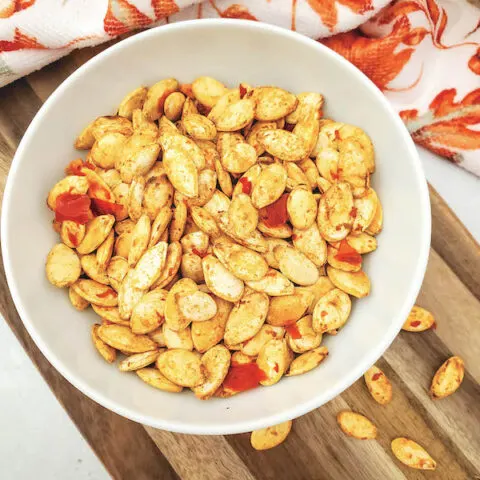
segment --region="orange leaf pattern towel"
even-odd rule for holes
[[[5,85],[69,53],[74,49],[98,44],[131,30],[183,20],[210,17],[235,18],[272,23],[310,36],[341,54],[365,73],[386,95],[399,113],[415,142],[480,176],[480,9],[466,0],[325,0],[31,0],[0,0],[0,87]]]

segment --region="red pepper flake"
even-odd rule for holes
[[[287,222],[288,218],[287,206],[288,194],[283,194],[278,200],[267,206],[259,210],[260,217],[266,226],[270,228],[274,228],[282,226]]]
[[[382,375],[382,373],[380,372],[378,372],[373,375],[371,380],[373,381],[377,381]]]
[[[278,363],[275,363],[274,368],[273,368],[275,372],[279,372],[279,367]]]
[[[335,255],[334,258],[339,261],[348,263],[356,266],[361,265],[362,261],[361,255],[344,239],[340,243],[339,249]]]
[[[291,238],[293,239],[291,240],[295,242],[298,238],[299,240],[299,236],[295,234],[292,234]]]
[[[233,363],[232,364],[223,383],[224,388],[237,392],[249,390],[257,387],[260,382],[267,379],[265,372],[260,369],[256,363],[241,364]]]
[[[200,258],[204,258],[208,253],[206,252],[202,252],[195,248],[193,248],[192,251],[192,253],[200,257]]]
[[[302,336],[295,322],[294,324],[287,325],[285,326],[286,332],[290,335],[292,339],[298,339],[302,338]]]
[[[86,224],[90,219],[92,215],[90,209],[91,200],[87,195],[81,194],[74,194],[66,192],[59,195],[56,200],[55,215],[55,220],[58,222],[62,222],[66,220],[70,220],[80,224]]]
[[[328,315],[328,312],[326,311],[321,311],[321,312],[320,314],[322,318]]]
[[[410,322],[410,326],[413,327],[418,327],[421,323],[421,321],[417,320],[415,321]]]
[[[111,214],[115,216],[123,212],[125,207],[121,205],[97,198],[92,198],[91,201],[92,212],[97,216],[102,215]]]
[[[284,130],[291,132],[292,132],[295,126],[295,124],[287,123],[285,123],[284,128]]]
[[[243,99],[244,97],[247,93],[247,89],[241,82],[239,86],[240,98]]]
[[[350,215],[351,218],[356,218],[358,212],[358,208],[356,207],[352,207],[352,208],[349,215]]]
[[[252,184],[250,180],[246,177],[241,177],[239,180],[240,185],[241,183],[242,188],[242,192],[248,195],[251,193],[252,189]]]
[[[335,130],[335,139],[337,140],[341,140],[340,130],[339,132],[339,130]]]
[[[95,167],[95,166],[89,163],[84,163],[82,159],[76,159],[69,163],[69,164],[65,169],[65,174],[68,175],[85,176],[85,175],[82,170],[82,168],[88,168],[94,171]]]
[[[79,244],[77,236],[72,232],[70,231],[68,231],[68,237],[71,244],[75,247]]]
[[[112,289],[108,289],[103,292],[99,294],[96,294],[96,297],[101,298],[105,298],[110,296],[115,298],[116,294]]]

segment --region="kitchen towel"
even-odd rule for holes
[[[0,0],[0,87],[48,64],[78,48],[99,44],[129,31],[189,19],[218,17],[267,22],[298,31],[321,42],[341,54],[363,71],[384,92],[405,123],[415,142],[480,176],[480,0],[400,0],[393,2],[386,0],[45,0]]]

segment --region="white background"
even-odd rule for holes
[[[0,318],[0,349],[2,361],[0,368],[0,476],[1,480],[30,480],[34,478],[51,480],[108,479],[109,475],[62,408],[6,324]],[[445,161],[428,152],[421,150],[420,154],[428,180],[446,201],[479,242],[480,240],[480,179]]]

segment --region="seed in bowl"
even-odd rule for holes
[[[203,76],[186,85],[170,77],[150,87],[139,86],[120,102],[116,115],[93,118],[74,141],[75,148],[86,151],[86,157],[68,163],[66,174],[48,193],[47,205],[55,213],[54,226],[60,238],[46,258],[47,279],[56,287],[67,288],[72,306],[81,312],[89,307],[101,318],[90,330],[94,346],[106,361],[113,364],[119,356],[119,371],[136,373],[146,384],[173,393],[188,388],[200,399],[231,396],[245,390],[277,383],[284,376],[301,375],[321,365],[330,352],[321,342],[326,334],[338,334],[350,318],[352,298],[368,296],[371,282],[363,269],[362,256],[377,249],[374,236],[382,230],[383,214],[380,201],[369,180],[375,169],[373,142],[361,128],[323,118],[323,95],[313,92],[294,94],[275,86],[254,87],[244,83],[231,89],[215,79]],[[256,449],[269,448],[278,442],[270,439],[268,429],[251,437]],[[288,422],[281,433],[285,438],[290,428]]]

